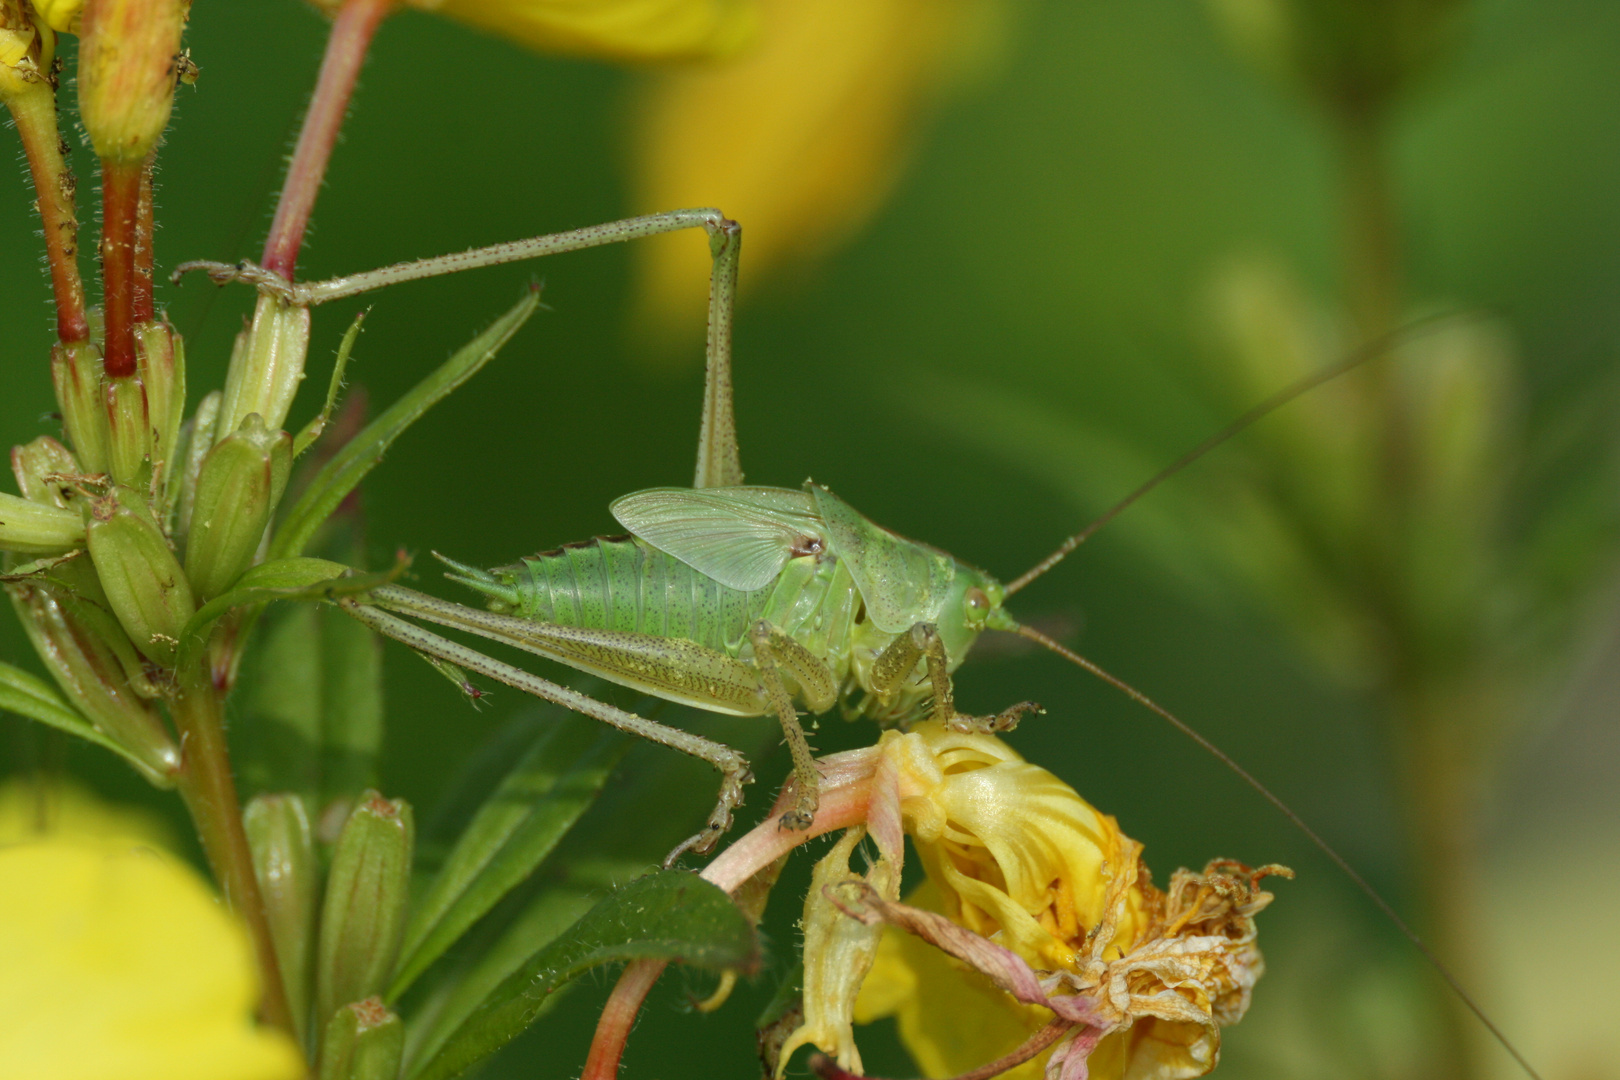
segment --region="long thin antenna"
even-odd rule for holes
[[[1397,343],[1428,332],[1449,321],[1476,316],[1477,312],[1444,312],[1427,316],[1376,338],[1336,363],[1303,378],[1268,397],[1204,440],[1146,481],[1079,532],[1070,537],[1052,553],[1006,587],[1007,596],[1016,593],[1048,571],[1089,538],[1149,492],[1196,461],[1219,445],[1279,408],[1317,387],[1387,352]]]
[[[1019,625],[1016,633],[1053,651],[1095,676],[1162,718],[1223,764],[1279,811],[1311,841],[1398,929],[1425,958],[1459,998],[1532,1080],[1541,1080],[1540,1075],[1492,1020],[1446,965],[1369,882],[1291,808],[1226,753],[1167,709],[1132,686],[1084,657],[1034,629]]]

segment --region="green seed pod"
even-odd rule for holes
[[[333,852],[322,913],[316,975],[316,1023],[323,1027],[340,1007],[383,992],[396,960],[405,922],[414,831],[411,809],[403,800],[387,800],[375,791],[367,791],[347,820]]]
[[[289,1006],[298,1037],[302,1042],[312,986],[310,962],[314,945],[316,902],[320,870],[315,854],[311,828],[302,799],[292,794],[265,794],[251,798],[243,812],[243,820]]]
[[[85,543],[85,527],[79,514],[49,504],[0,493],[0,550],[29,555],[60,554]]]
[[[110,496],[92,502],[85,527],[87,546],[112,610],[138,649],[147,657],[165,667],[174,665],[181,631],[197,606],[189,583],[163,535],[152,520],[140,496],[121,486]]]
[[[175,469],[175,459],[185,402],[186,378],[183,338],[165,322],[148,322],[137,325],[135,332],[135,351],[138,376],[145,388],[153,442],[151,451],[157,483],[162,484]]]
[[[106,411],[102,389],[102,361],[99,349],[89,342],[58,342],[52,349],[51,368],[54,390],[63,418],[66,435],[83,469],[90,474],[105,472],[108,467],[108,434],[106,428]]]
[[[403,1054],[404,1030],[399,1016],[387,1008],[379,998],[373,997],[341,1007],[326,1026],[317,1075],[319,1080],[397,1080]]]
[[[154,456],[153,439],[153,421],[144,384],[138,375],[106,379],[103,387],[108,445],[109,470],[115,483],[141,487],[145,461]]]
[[[203,460],[194,489],[186,548],[185,572],[204,601],[223,593],[252,561],[286,483],[291,465],[292,438],[285,432],[269,432],[257,414],[249,414],[238,431],[217,444]]]
[[[260,296],[251,325],[238,335],[229,367],[215,433],[216,440],[225,438],[238,429],[249,414],[259,413],[270,430],[282,427],[303,374],[310,331],[309,310],[270,296]]]
[[[140,763],[146,780],[160,787],[172,787],[180,765],[180,754],[157,711],[148,700],[155,692],[141,670],[141,660],[116,620],[89,595],[74,586],[87,584],[90,593],[96,592],[94,570],[82,558],[9,584],[8,591],[31,643],[66,697],[101,731],[131,752]]]
[[[176,59],[181,53],[181,37],[185,19],[185,0],[86,0],[80,19],[79,88],[80,117],[99,158],[122,163],[141,164],[151,155],[168,121],[178,74]]]
[[[78,476],[81,470],[73,454],[58,441],[47,436],[40,436],[26,445],[13,447],[11,457],[13,472],[23,496],[31,501],[66,509],[74,493],[57,478]]]

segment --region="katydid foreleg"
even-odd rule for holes
[[[665,860],[668,866],[689,850],[704,854],[730,827],[733,810],[743,802],[743,787],[753,779],[746,759],[737,751],[696,734],[633,714],[492,658],[466,646],[430,632],[377,607],[346,598],[338,605],[356,620],[426,656],[444,661],[585,715],[630,734],[695,757],[713,766],[722,775],[718,801],[703,829],[676,847]]]
[[[1000,732],[1011,730],[1025,714],[1045,712],[1039,705],[1031,701],[1020,702],[994,715],[980,717],[957,713],[949,670],[949,659],[937,625],[930,623],[917,623],[907,632],[900,635],[878,655],[869,677],[873,691],[882,700],[910,681],[920,660],[924,662],[933,693],[932,715],[934,719],[958,731]]]

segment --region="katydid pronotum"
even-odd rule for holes
[[[176,272],[203,269],[217,281],[246,281],[295,305],[314,305],[411,280],[700,227],[707,231],[713,256],[704,403],[693,486],[639,491],[614,501],[610,510],[630,534],[573,544],[488,571],[440,557],[452,570],[447,576],[485,595],[488,609],[472,608],[392,585],[339,602],[351,616],[441,664],[482,675],[708,762],[722,774],[721,793],[704,828],[669,854],[707,851],[727,829],[751,774],[741,753],[700,736],[649,720],[484,655],[401,618],[405,615],[503,643],[667,700],[733,716],[777,716],[794,761],[795,803],[780,821],[783,828],[808,828],[817,806],[817,775],[795,702],[818,714],[840,704],[846,713],[897,726],[928,716],[959,727],[1003,731],[1039,706],[1024,701],[986,718],[956,711],[950,677],[984,629],[1002,630],[1031,639],[1103,679],[1190,736],[1292,820],[1401,930],[1527,1071],[1535,1073],[1426,945],[1339,854],[1261,783],[1168,710],[1084,658],[1010,616],[1003,604],[1148,491],[1236,432],[1294,398],[1389,348],[1383,339],[1268,398],[1167,467],[1024,574],[1007,584],[933,547],[897,535],[871,522],[818,483],[795,489],[743,485],[732,403],[731,335],[741,229],[715,209],[694,209],[640,217],[309,284],[293,283],[251,264],[187,263]]]

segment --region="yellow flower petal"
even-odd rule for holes
[[[993,35],[985,32],[1001,5],[972,0],[767,0],[756,45],[727,63],[660,76],[651,87],[634,136],[638,209],[648,212],[686,206],[716,206],[744,226],[743,283],[747,287],[782,264],[819,256],[857,230],[887,197],[910,149],[918,115],[966,65],[963,58]],[[700,238],[671,235],[644,240],[638,247],[641,315],[652,330],[674,323],[699,329],[708,280]]]
[[[20,779],[0,783],[0,845],[40,839],[46,834],[62,837],[118,842],[131,846],[146,846],[163,850],[174,850],[174,837],[156,814],[138,807],[112,805],[104,802],[79,785],[58,779],[45,784]]]
[[[11,1080],[292,1080],[305,1075],[301,1055],[285,1036],[255,1028],[250,1018],[257,994],[249,940],[191,871],[156,852],[123,844],[57,839],[0,847],[0,1017],[0,1074]]]
[[[414,7],[440,13],[539,50],[634,61],[727,56],[751,38],[756,23],[755,0],[406,0]]]

